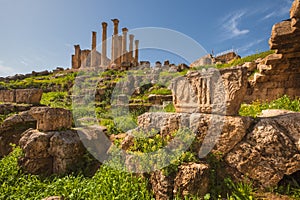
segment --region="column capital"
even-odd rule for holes
[[[128,30],[125,26],[123,29],[122,27],[122,32],[128,32]]]
[[[105,22],[102,22],[102,27],[105,28],[109,25]]]
[[[130,34],[129,37],[130,40],[134,40],[134,35],[132,34]]]
[[[117,19],[111,19],[111,20],[114,24],[118,24],[119,22],[119,20]]]

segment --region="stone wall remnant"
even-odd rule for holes
[[[42,89],[17,89],[15,90],[16,94],[16,103],[36,104],[39,104],[42,97],[43,91]]]
[[[236,67],[234,68],[217,70],[210,68],[206,70],[189,72],[186,76],[175,79],[171,85],[173,97],[173,103],[177,112],[182,113],[195,113],[199,112],[204,113],[214,113],[230,115],[237,115],[247,89],[247,69],[242,67]]]
[[[42,89],[15,89],[11,90],[0,90],[0,102],[4,102],[17,103],[22,104],[20,103],[29,104],[39,104],[42,97],[43,91]]]
[[[299,97],[300,95],[300,38],[300,17],[299,19],[300,7],[299,0],[295,0],[290,11],[290,19],[278,23],[273,26],[269,43],[271,50],[275,50],[275,53],[268,56],[257,65],[259,72],[254,75],[254,79],[250,81],[247,93],[244,101],[249,103],[258,99],[272,101],[284,95],[288,95],[292,98]]]

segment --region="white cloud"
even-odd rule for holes
[[[282,0],[283,4],[279,5],[277,6],[279,7],[275,7],[274,11],[271,12],[266,15],[261,19],[265,20],[273,17],[281,17],[289,14],[290,9],[293,1],[291,0]]]
[[[239,28],[239,27],[242,17],[247,13],[243,12],[239,12],[237,13],[231,14],[227,16],[223,22],[224,23],[223,27],[225,30],[224,40],[225,39],[229,39],[243,35],[248,34],[250,31],[247,29],[243,29],[243,30]]]

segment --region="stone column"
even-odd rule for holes
[[[118,34],[118,28],[119,20],[117,19],[112,19],[112,21],[114,25],[114,33],[112,39],[112,56],[111,60],[113,64],[114,62],[115,64],[117,56],[118,52],[118,38],[117,40]]]
[[[104,67],[108,64],[106,62],[107,58],[107,40],[106,42],[107,38],[107,24],[106,22],[102,22],[102,46],[101,61],[101,66]]]
[[[122,36],[118,36],[118,55],[117,64],[120,65],[122,61],[121,59],[122,55]]]
[[[73,54],[71,57],[71,63],[72,69],[76,69],[74,68],[75,66],[75,61],[76,63],[75,59],[75,55]]]
[[[92,35],[92,49],[90,50],[96,50],[97,38],[97,32],[94,32],[93,30]]]
[[[92,45],[90,59],[91,59],[90,62],[90,66],[92,67],[96,67],[97,63],[96,57],[96,53],[97,37],[97,32],[94,32],[93,30],[92,35]]]
[[[133,59],[133,50],[134,36],[135,35],[131,34],[129,36],[129,42],[130,40],[129,45],[129,59],[128,57],[129,62],[133,63],[131,62],[135,61]]]
[[[114,35],[118,35],[118,28],[119,20],[117,19],[112,19],[112,21],[114,24]]]
[[[139,65],[138,64],[139,60],[139,40],[135,40],[135,64]]]
[[[127,28],[123,28],[122,30],[123,34],[122,39],[122,62],[127,62],[127,34],[128,30]]]
[[[72,68],[77,69],[81,67],[81,52],[80,45],[74,45],[75,51],[74,60]]]

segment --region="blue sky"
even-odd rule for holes
[[[91,47],[91,31],[98,31],[98,41],[100,41],[101,25],[102,20],[108,22],[108,35],[112,34],[112,25],[109,19],[116,18],[120,19],[120,28],[125,26],[130,29],[146,27],[159,27],[171,29],[182,33],[192,38],[204,47],[207,52],[213,51],[217,53],[233,48],[242,56],[269,49],[268,42],[272,26],[276,23],[289,18],[289,10],[293,0],[263,0],[259,1],[249,0],[192,0],[188,1],[162,0],[131,0],[127,1],[117,0],[97,0],[0,0],[0,76],[12,75],[18,73],[27,73],[33,71],[51,70],[59,66],[66,68],[71,66],[70,56],[74,52],[73,45],[80,44],[83,49]],[[162,56],[157,53],[157,59],[147,56],[147,51],[141,51],[141,60],[149,59],[153,62],[164,58],[169,59],[167,54]]]

